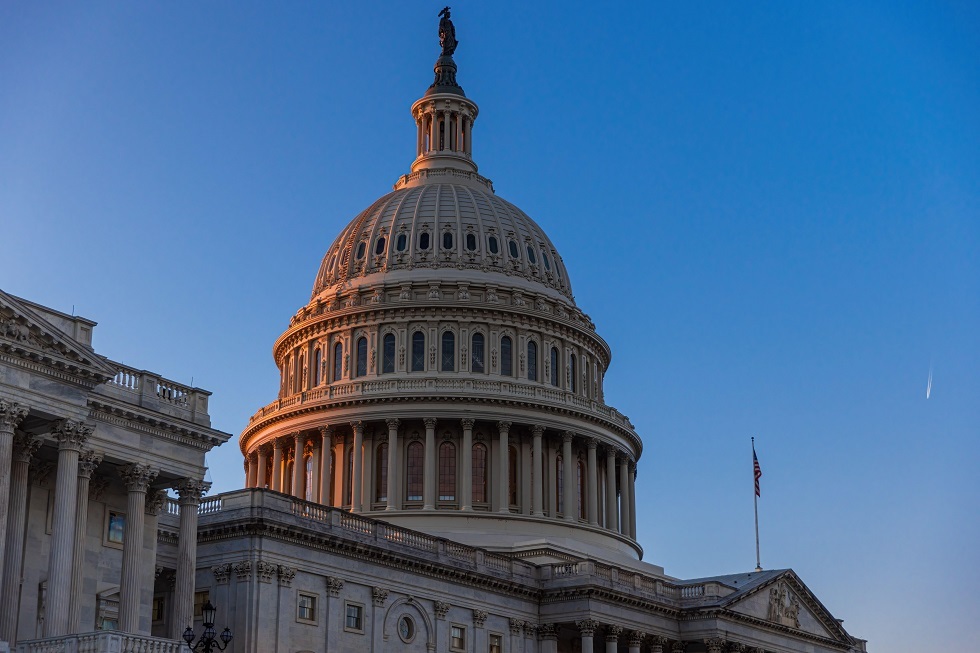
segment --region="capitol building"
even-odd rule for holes
[[[310,301],[298,309],[272,348],[280,375],[278,395],[254,413],[237,441],[243,460],[242,490],[209,496],[204,454],[232,438],[209,422],[209,392],[116,362],[92,349],[94,322],[0,292],[0,649],[28,653],[178,653],[187,626],[200,636],[206,604],[217,608],[215,629],[229,628],[232,653],[418,652],[423,653],[688,653],[757,652],[858,653],[867,650],[790,569],[749,571],[699,579],[676,579],[648,560],[637,538],[635,480],[644,441],[603,390],[612,352],[578,304],[560,252],[534,219],[498,195],[473,158],[479,109],[457,80],[455,27],[444,9],[434,81],[413,105],[415,156],[406,174],[340,231],[313,274]]]

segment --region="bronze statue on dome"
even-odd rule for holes
[[[450,7],[446,5],[439,13],[440,18],[439,29],[439,38],[443,56],[452,56],[458,46],[458,42],[455,36],[455,29],[450,17]]]

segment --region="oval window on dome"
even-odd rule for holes
[[[400,234],[396,241],[396,247],[397,251],[401,252],[406,250],[407,244],[407,238],[406,234]]]
[[[471,233],[466,235],[466,249],[470,251],[475,251],[477,248],[477,243],[475,235]]]
[[[430,238],[429,233],[423,232],[419,238],[419,249],[424,250],[428,250],[430,245]]]
[[[385,237],[381,237],[376,240],[375,254],[380,255],[384,253],[386,241]]]
[[[545,269],[549,271],[551,270],[550,262],[548,257],[546,253],[542,252],[542,257]]]
[[[510,256],[515,259],[519,258],[519,251],[517,243],[513,239],[508,242]]]
[[[366,248],[366,243],[362,240],[358,245],[356,251],[356,259],[361,260],[364,256]]]
[[[533,265],[537,264],[536,263],[536,258],[533,247],[531,245],[527,245],[526,249],[528,257],[528,261]]]
[[[499,254],[499,248],[497,238],[494,236],[490,236],[488,239],[488,243],[489,251],[493,254]]]
[[[443,249],[453,249],[453,235],[450,231],[443,234],[442,245]]]

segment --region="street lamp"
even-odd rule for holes
[[[219,636],[223,645],[217,642],[216,633],[214,629],[214,625],[216,610],[209,600],[202,608],[204,631],[196,644],[192,645],[195,635],[193,630],[189,625],[183,633],[183,638],[190,650],[205,653],[212,653],[216,650],[223,651],[233,638],[232,632],[226,627]]]

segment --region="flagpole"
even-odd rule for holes
[[[756,572],[762,572],[760,554],[759,534],[758,515],[758,495],[754,488],[757,481],[755,478],[755,467],[753,467],[753,493],[754,505],[755,527],[755,537],[757,560]],[[756,457],[754,447],[754,437],[752,437],[753,464],[755,465]]]

